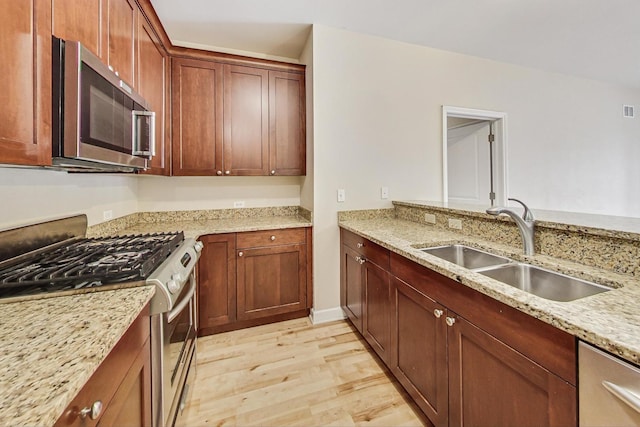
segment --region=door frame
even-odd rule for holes
[[[494,125],[494,132],[496,136],[495,142],[494,161],[494,190],[496,194],[496,198],[495,203],[502,206],[506,205],[508,190],[508,185],[507,178],[508,174],[507,163],[507,114],[503,112],[467,108],[443,105],[442,108],[442,172],[443,170],[442,181],[443,185],[442,192],[442,199],[444,203],[448,203],[448,165],[447,146],[448,138],[447,121],[448,117],[454,117],[474,119],[491,121]]]

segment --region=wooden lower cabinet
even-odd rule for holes
[[[199,336],[206,335],[288,319],[308,316],[312,301],[311,256],[311,228],[287,229],[211,235],[201,237],[204,247],[199,263],[198,303],[199,307]]]
[[[577,426],[576,356],[575,337],[394,253],[383,257],[385,249],[344,229],[341,233],[341,302],[346,315],[388,367],[434,426]],[[387,303],[385,289],[390,293]]]
[[[391,371],[421,409],[436,426],[448,426],[448,396],[447,343],[447,333],[445,321],[446,309],[425,295],[398,279],[393,277],[394,299],[396,303],[393,335],[395,339],[394,354],[394,362],[391,366]]]
[[[55,427],[70,426],[86,427],[95,426],[151,426],[151,383],[150,324],[148,305],[134,322],[56,422]],[[81,418],[80,411],[85,408],[91,408],[98,400],[103,406],[95,420],[88,416]]]

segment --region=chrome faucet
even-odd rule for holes
[[[518,202],[525,208],[522,217],[512,209],[504,207],[493,207],[486,210],[486,213],[497,216],[501,214],[505,214],[511,217],[517,225],[521,235],[523,243],[524,255],[534,255],[534,232],[535,220],[532,213],[525,203],[515,198],[509,198],[508,200]]]

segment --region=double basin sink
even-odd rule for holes
[[[551,271],[528,264],[514,261],[508,258],[496,255],[463,245],[455,244],[451,245],[421,249],[422,251],[499,281],[537,296],[554,301],[567,302],[610,290],[611,288]]]

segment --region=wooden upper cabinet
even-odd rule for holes
[[[222,141],[223,65],[215,62],[178,58],[172,60],[172,159],[173,175],[222,175]]]
[[[304,80],[306,76],[302,73],[298,73],[275,71],[269,71],[269,116],[270,124],[269,129],[270,175],[306,175],[306,129],[305,124],[306,120],[305,111],[305,87]]]
[[[3,74],[0,84],[0,163],[27,165],[51,165],[51,0],[0,0],[2,11],[0,18],[0,57],[2,61]]]
[[[168,70],[168,56],[151,26],[140,12],[138,17],[137,60],[137,90],[140,94],[149,104],[150,109],[155,112],[155,154],[150,162],[150,168],[145,173],[163,175],[170,175],[170,156],[167,123],[168,84],[167,80]]]
[[[102,38],[103,16],[101,8],[103,0],[52,0],[52,13],[53,33],[56,37],[67,40],[78,41],[99,57],[103,57],[103,42]]]
[[[223,166],[225,175],[267,175],[269,170],[269,98],[269,71],[264,69],[242,66],[224,65],[224,143]]]
[[[106,25],[107,31],[103,32],[107,39],[106,43],[107,47],[106,52],[103,52],[102,59],[119,74],[120,78],[134,87],[139,83],[134,79],[135,73],[135,55],[136,23],[138,9],[135,0],[104,0],[107,6],[106,11],[107,21]]]

